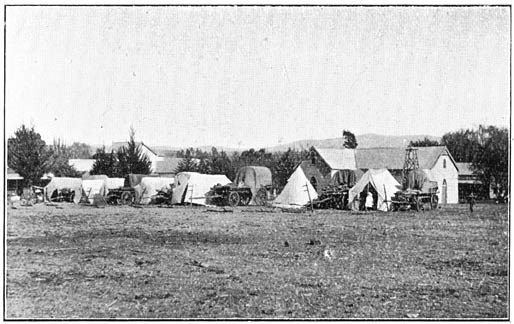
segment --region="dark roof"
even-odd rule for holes
[[[368,149],[356,149],[356,163],[358,168],[363,169],[374,169],[385,168],[391,170],[399,170],[403,169],[405,157],[405,148],[370,148]],[[429,147],[417,147],[417,155],[420,169],[432,169],[441,155],[445,154],[449,156],[454,165],[458,168],[446,147],[444,146],[433,146]]]
[[[14,170],[8,167],[7,170],[7,180],[20,180],[25,179],[22,177]]]
[[[365,148],[354,150],[356,168],[361,169],[375,169],[402,170],[405,158],[405,148]],[[458,171],[458,167],[449,152],[445,146],[432,146],[430,147],[417,147],[417,155],[420,169],[432,169],[441,155],[448,155]],[[344,151],[350,151],[347,149],[336,149],[326,150],[331,154],[326,154],[325,150],[314,148],[323,156],[330,157],[325,160],[332,169],[341,169],[336,166],[345,166],[344,168],[353,169],[349,165],[348,161],[349,153]]]
[[[356,149],[355,152],[356,166],[360,169],[383,169],[383,168],[391,170],[392,169],[403,169],[404,159],[405,153],[405,149],[401,148],[371,148],[367,149]]]
[[[351,149],[331,149],[315,148],[314,146],[314,150],[316,150],[322,159],[329,165],[331,169],[336,169],[340,170],[345,169],[352,169],[350,170],[356,169],[355,150]]]
[[[462,162],[460,163],[456,163],[457,166],[459,171],[459,175],[467,175],[469,176],[474,175],[472,168],[472,163],[466,162]]]
[[[122,147],[126,147],[128,146],[128,142],[113,142],[110,149],[105,151],[115,151],[115,152]],[[136,142],[136,145],[139,146],[143,146],[145,147],[156,156],[158,155],[155,151],[148,146],[142,142]]]
[[[155,173],[174,173],[177,168],[179,164],[183,159],[182,158],[166,157],[165,157],[163,161],[157,161]]]

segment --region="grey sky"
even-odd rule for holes
[[[372,133],[392,135],[425,134],[440,136],[446,132],[486,124],[508,126],[510,116],[509,7],[143,7],[7,7],[6,124],[7,137],[23,123],[33,123],[46,141],[61,137],[68,143],[75,141],[104,144],[127,139],[130,125],[135,126],[136,138],[152,145],[193,146],[210,144],[234,147],[261,147],[303,139],[320,139],[340,136],[344,128],[357,134]]]

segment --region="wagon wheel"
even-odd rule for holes
[[[106,198],[107,203],[112,205],[117,204],[118,204],[119,199],[118,199],[113,195],[108,195]]]
[[[431,210],[433,210],[437,209],[438,205],[438,197],[437,195],[433,195],[431,199]]]
[[[120,201],[122,205],[128,205],[134,202],[134,197],[132,193],[130,192],[124,192],[121,194]]]
[[[413,207],[415,211],[420,211],[422,210],[422,206],[420,202],[419,197],[413,197],[413,202],[412,207]]]
[[[233,207],[238,206],[241,200],[240,195],[236,192],[232,192],[229,194],[228,201],[229,205]]]
[[[256,205],[262,206],[266,204],[267,191],[266,188],[263,187],[259,189],[255,196],[254,201]]]
[[[244,194],[241,198],[241,205],[246,206],[248,205],[251,199],[251,196],[245,195]]]

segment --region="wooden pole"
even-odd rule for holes
[[[383,185],[384,189],[385,201],[386,205],[386,209],[389,210],[387,203],[388,202],[388,198],[386,189],[385,184]],[[378,204],[378,201],[377,202]]]
[[[311,212],[313,213],[313,204],[310,194],[308,187],[308,183],[305,184],[306,190],[308,195],[311,208]]]
[[[194,186],[191,186],[191,191],[190,202],[190,206],[192,209],[193,203],[193,194]]]

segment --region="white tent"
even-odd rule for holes
[[[309,180],[308,180],[300,166],[299,165],[293,173],[288,180],[286,185],[282,191],[277,197],[272,204],[279,206],[298,207],[304,206],[310,203],[309,196],[311,200],[318,198],[318,194],[311,184]]]
[[[354,210],[358,210],[360,193],[365,190],[368,184],[372,186],[378,194],[377,205],[377,210],[388,211],[390,204],[391,197],[393,197],[395,193],[401,189],[401,185],[396,180],[389,172],[387,169],[371,169],[366,172],[356,184],[350,189],[348,203],[350,208]]]
[[[105,183],[105,179],[97,179],[95,180],[82,180],[82,185],[83,195],[85,195],[88,199],[90,203],[93,203],[93,199],[96,194],[100,194],[102,197],[106,195],[107,191],[107,188]]]
[[[210,175],[193,172],[181,172],[175,176],[175,187],[173,190],[172,203],[175,204],[191,203],[201,205],[206,205],[206,199],[205,197],[212,187],[216,186],[217,184],[224,185],[230,184],[232,182],[224,175]]]
[[[55,190],[70,189],[74,192],[74,202],[76,203],[80,202],[81,197],[82,193],[82,179],[78,178],[55,177],[54,176],[44,189],[46,200],[50,200],[51,197]]]
[[[174,184],[174,178],[170,177],[145,177],[141,179],[141,183],[135,186],[134,189],[136,193],[136,202],[143,204],[149,204],[152,196],[156,195],[158,190],[165,189],[170,189],[173,182]]]
[[[124,178],[106,178],[105,181],[108,190],[109,189],[116,189],[122,187],[124,187]]]

